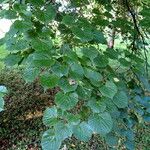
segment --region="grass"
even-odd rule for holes
[[[0,74],[0,84],[6,85],[9,89],[9,93],[5,97],[5,110],[0,115],[0,150],[41,150],[40,142],[42,134],[47,128],[42,124],[42,114],[46,107],[53,105],[53,97],[55,94],[55,90],[47,90],[45,94],[43,89],[37,81],[33,82],[35,83],[26,84],[21,75],[21,71],[15,70],[3,69]],[[88,143],[79,141],[74,138],[68,139],[64,142],[62,146],[66,145],[69,150],[108,150],[107,146],[103,140],[97,136],[94,136]],[[139,126],[135,128],[136,134],[136,144],[137,150],[149,150],[150,144],[149,146],[150,140],[150,128],[149,124],[144,126]]]

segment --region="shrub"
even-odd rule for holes
[[[77,138],[83,141],[88,141],[93,134],[98,134],[103,137],[111,148],[117,148],[119,139],[122,139],[124,144],[127,149],[134,149],[134,137],[133,126],[140,122],[149,121],[149,106],[150,96],[145,96],[145,92],[150,92],[150,86],[147,77],[148,69],[149,65],[147,61],[147,56],[146,52],[148,43],[143,32],[149,34],[149,28],[147,24],[149,13],[149,1],[142,2],[140,1],[136,2],[120,1],[116,4],[114,0],[103,1],[95,0],[91,1],[89,0],[81,2],[77,0],[69,2],[60,8],[60,4],[54,1],[37,0],[23,1],[21,4],[15,1],[9,4],[9,9],[3,9],[1,16],[10,19],[15,19],[9,31],[1,41],[1,43],[6,45],[6,49],[11,52],[5,59],[6,65],[19,65],[21,64],[25,66],[24,75],[26,81],[31,82],[38,79],[45,90],[51,88],[57,87],[61,90],[55,95],[54,105],[45,110],[43,118],[43,122],[49,129],[43,135],[41,144],[44,150],[56,150],[60,148],[62,141],[73,135]],[[126,45],[125,49],[117,49],[114,44],[116,35],[122,38],[122,42],[126,41]],[[136,16],[133,6],[138,10]],[[140,50],[144,50],[144,59]],[[111,39],[108,43],[106,39],[108,37]],[[6,5],[7,1],[2,2]]]

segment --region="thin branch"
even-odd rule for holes
[[[140,36],[141,36],[141,33],[138,27],[136,17],[132,10],[131,9],[129,5],[129,4],[128,0],[125,0],[127,8],[132,17],[134,25],[134,27]]]
[[[145,62],[146,66],[145,64],[147,75],[148,77],[148,61],[147,54],[146,50],[147,52],[145,45],[145,41],[144,37],[140,31],[139,26],[138,28],[138,23],[137,22],[135,13],[131,10],[128,0],[125,0],[127,8],[127,9],[131,15],[133,20],[134,25],[134,29],[136,30],[138,34],[141,38],[143,43],[144,53],[145,58]]]

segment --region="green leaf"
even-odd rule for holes
[[[0,112],[4,110],[4,101],[2,97],[0,97]]]
[[[44,10],[37,9],[34,13],[35,17],[40,21],[45,23],[47,23],[45,24],[50,23],[54,18],[55,20],[56,12],[54,8],[50,3],[48,6],[47,4]]]
[[[78,114],[74,114],[66,112],[68,113],[64,116],[65,118],[69,123],[69,124],[74,126],[75,125],[79,124],[80,122],[80,115]]]
[[[16,19],[17,15],[17,13],[15,11],[11,10],[7,10],[6,12],[5,10],[4,17],[4,18],[12,20],[10,19]]]
[[[81,118],[81,120],[87,120],[87,119],[91,113],[91,111],[89,107],[87,106],[82,106],[81,110],[80,110],[79,114]]]
[[[56,63],[53,67],[52,65],[52,70],[56,75],[60,77],[65,76],[67,76],[69,71],[69,67],[68,69],[67,65],[62,65],[58,63]]]
[[[144,121],[148,123],[150,123],[150,117],[149,113],[146,117],[146,114],[143,118]]]
[[[149,93],[150,91],[150,84],[148,78],[147,78],[144,76],[140,74],[136,75],[138,76],[138,78],[143,85],[146,91],[147,90]]]
[[[56,12],[52,5],[48,4],[50,5],[47,5],[45,13],[44,11],[45,22],[47,22],[47,23],[51,21],[55,18],[56,14]]]
[[[83,122],[78,125],[74,127],[73,132],[74,136],[78,139],[82,141],[86,141],[85,142],[89,141],[91,137],[93,132],[90,127],[86,122]]]
[[[0,86],[0,93],[3,94],[7,93],[7,88],[4,86]]]
[[[72,136],[73,131],[72,130],[72,126],[68,125],[70,124],[66,124],[63,122],[59,122],[55,125],[54,129],[55,127],[55,131],[57,139],[59,139],[61,141],[67,138]]]
[[[92,89],[84,87],[85,86],[78,86],[77,89],[77,93],[80,98],[85,99],[89,99],[91,97]]]
[[[85,47],[81,49],[81,50],[83,54],[83,56],[84,56],[92,60],[96,57],[97,57],[98,53],[98,50],[94,47],[90,46],[92,47]]]
[[[60,92],[56,94],[55,98],[55,102],[57,105],[59,107],[63,110],[70,110],[71,109],[77,104],[78,100],[78,95],[75,93],[64,94],[63,92]]]
[[[70,46],[71,45],[65,44],[63,44],[60,50],[62,54],[63,54],[67,57],[65,58],[64,56],[64,58],[69,60],[71,62],[68,62],[68,64],[72,64],[73,61],[77,61],[76,62],[78,61],[77,53],[76,55],[75,51],[72,50]]]
[[[33,13],[34,15],[39,21],[44,22],[45,22],[45,18],[44,11],[43,11],[39,9],[36,9],[38,10]]]
[[[75,78],[82,78],[84,74],[84,71],[81,65],[77,63],[73,63],[72,65],[71,63],[71,75]]]
[[[17,20],[13,23],[12,27],[20,32],[26,32],[28,30],[32,29],[33,26],[31,22],[29,21]]]
[[[40,79],[41,85],[47,88],[53,88],[57,86],[59,79],[60,78],[56,75],[47,73],[42,75],[41,75]]]
[[[105,52],[103,53],[106,55],[111,59],[118,59],[118,52],[111,48],[107,48]]]
[[[41,144],[43,150],[50,150],[48,149],[53,150],[59,150],[59,149],[61,145],[61,142],[63,142],[58,139],[57,138],[55,134],[54,130],[50,129],[45,132],[44,133],[42,137]]]
[[[5,86],[0,86],[0,112],[3,111],[4,107],[4,99],[1,97],[5,96],[3,95],[7,93],[7,90]]]
[[[34,0],[30,0],[31,3],[36,6],[44,5],[44,0],[38,0],[40,1]]]
[[[105,135],[109,133],[112,129],[113,125],[113,122],[111,117],[109,113],[105,112],[104,113],[96,114],[91,115],[89,118],[88,123],[90,127],[91,127],[93,131],[101,135]]]
[[[43,121],[44,125],[49,126],[49,127],[55,125],[55,124],[57,121],[57,116],[58,116],[56,107],[54,106],[50,108],[47,108],[44,112],[43,117]]]
[[[102,68],[106,67],[108,65],[109,61],[108,62],[108,57],[107,57],[104,55],[98,55],[95,59],[94,57],[94,62],[95,66]]]
[[[99,99],[100,100],[97,100],[93,98],[94,99],[92,99],[88,101],[88,105],[92,110],[94,113],[101,113],[105,111],[106,110],[106,106],[104,102]]]
[[[129,129],[125,131],[124,136],[126,136],[127,139],[131,141],[134,141],[135,135],[133,130],[131,129]]]
[[[112,113],[117,111],[118,110],[116,106],[113,102],[112,99],[105,97],[103,97],[102,100],[106,105],[106,109],[108,113],[109,112]]]
[[[94,71],[91,69],[85,68],[84,71],[86,77],[90,80],[92,84],[96,86],[100,86],[100,82],[102,79],[102,75],[98,72]]]
[[[15,54],[11,54],[7,55],[5,59],[4,60],[6,65],[11,66],[17,65],[21,60],[22,59],[21,55],[17,54],[13,53]]]
[[[135,149],[135,145],[133,141],[126,140],[128,141],[124,141],[126,142],[124,143],[127,149],[130,150],[134,150]]]
[[[10,45],[7,44],[7,50],[13,51],[11,50],[17,51],[26,50],[24,49],[29,49],[29,42],[24,39],[16,39],[14,43],[10,43],[12,44]]]
[[[94,40],[93,39],[93,34],[90,28],[83,28],[77,27],[73,27],[72,30],[75,36],[80,39],[80,41],[84,43],[87,42]]]
[[[119,61],[123,66],[128,67],[132,64],[124,58],[120,58]]]
[[[99,89],[99,90],[102,94],[104,96],[112,99],[117,92],[117,86],[111,81],[107,81],[105,85],[100,88]]]
[[[31,41],[31,45],[34,50],[43,51],[49,51],[52,47],[53,45],[51,40],[50,39],[48,40],[38,39],[34,39]]]
[[[94,41],[96,41],[97,43],[106,44],[107,44],[106,38],[105,38],[103,33],[97,30],[96,29],[93,33],[94,35],[94,39],[93,37]]]
[[[111,134],[107,134],[107,136],[105,137],[106,143],[111,147],[119,145],[118,144],[118,140],[119,142],[118,136],[117,138],[114,134],[110,133]]]
[[[40,70],[36,68],[30,68],[30,67],[26,69],[25,68],[23,76],[26,82],[33,82],[38,76],[40,72]]]
[[[39,53],[39,51],[34,53],[31,55],[32,59],[31,57],[32,61],[29,59],[30,60],[29,63],[30,61],[32,65],[36,67],[48,67],[52,66],[55,62],[55,61],[51,56],[51,54],[47,51],[40,51]]]
[[[73,16],[69,15],[65,15],[63,18],[62,23],[66,25],[71,26],[75,23],[75,18]]]
[[[116,92],[118,93],[114,96],[113,101],[115,105],[119,108],[124,108],[128,106],[128,98],[125,92],[121,91],[118,91],[120,92]]]
[[[72,84],[68,81],[72,79],[69,79],[61,78],[58,85],[59,85],[59,86],[63,91],[65,93],[71,92],[76,90],[78,85],[77,83],[73,84]]]

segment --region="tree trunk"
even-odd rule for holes
[[[108,48],[114,48],[115,38],[115,34],[116,32],[114,26],[111,31],[109,40],[108,41]]]

